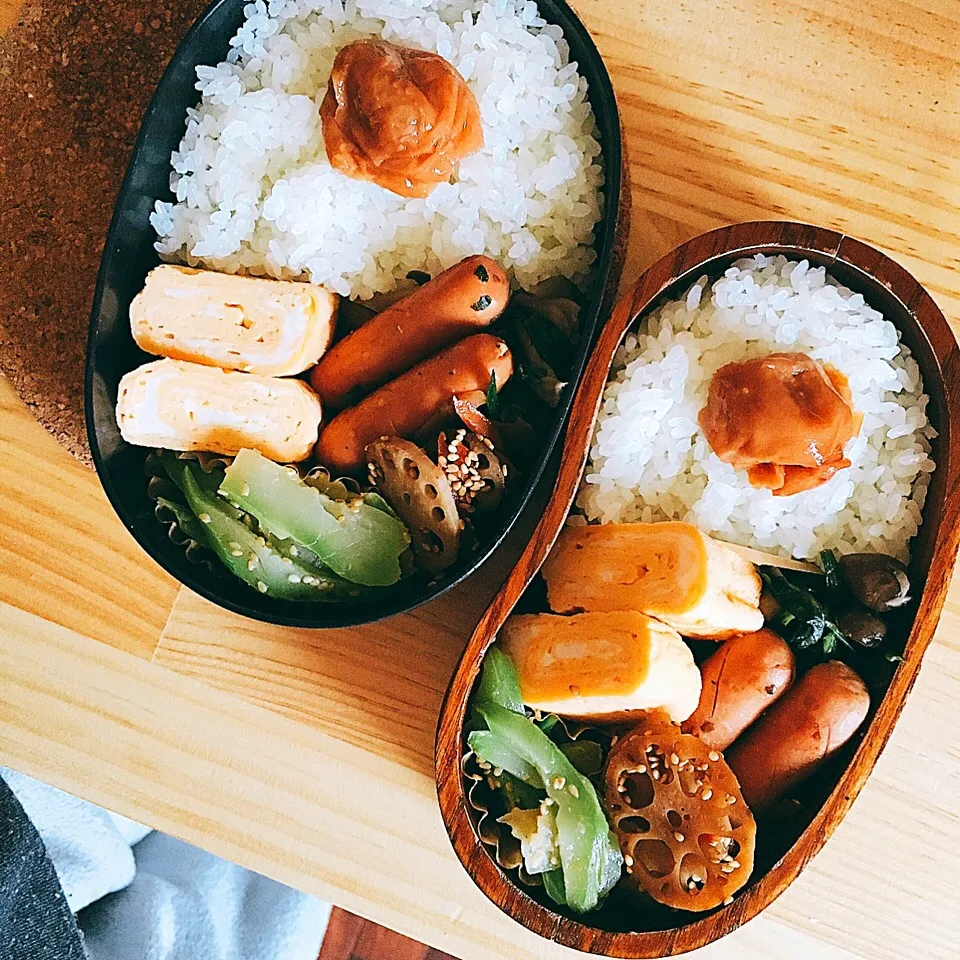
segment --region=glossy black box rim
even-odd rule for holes
[[[142,464],[147,451],[124,444],[115,423],[116,385],[122,374],[151,358],[134,345],[127,319],[129,303],[150,268],[161,261],[153,249],[154,234],[148,218],[157,199],[169,199],[169,155],[182,138],[187,108],[200,100],[194,86],[196,65],[222,61],[242,19],[246,0],[215,0],[188,31],[171,59],[146,110],[117,200],[103,252],[91,313],[85,372],[85,409],[87,433],[96,470],[113,508],[142,548],[173,577],[208,600],[234,612],[265,622],[308,628],[343,627],[371,623],[413,609],[445,593],[476,571],[504,541],[529,503],[564,429],[575,391],[600,328],[600,318],[614,293],[608,280],[617,268],[617,228],[620,214],[622,148],[618,110],[609,75],[587,29],[563,0],[538,0],[542,18],[561,27],[589,87],[589,97],[600,128],[605,177],[603,217],[594,242],[598,255],[573,373],[556,412],[537,465],[527,477],[510,513],[501,518],[492,536],[474,554],[458,562],[447,579],[433,587],[416,580],[415,590],[391,589],[383,600],[350,604],[301,604],[260,596],[242,582],[213,575],[205,566],[193,563],[166,537],[166,528],[155,519]],[[145,188],[145,181],[163,172],[164,189]],[[103,335],[107,323],[113,332]]]

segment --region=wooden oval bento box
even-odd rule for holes
[[[960,421],[960,351],[944,316],[920,284],[888,257],[864,243],[826,229],[790,222],[757,222],[720,228],[685,243],[650,267],[620,301],[602,331],[576,395],[565,441],[561,471],[550,501],[522,557],[472,635],[448,691],[439,722],[436,755],[438,794],[443,817],[457,856],[482,891],[508,915],[545,938],[592,954],[628,958],[649,958],[681,954],[717,940],[765,909],[799,874],[844,817],[870,773],[899,716],[938,622],[960,540],[960,449],[956,448]],[[776,254],[822,266],[894,323],[920,368],[929,399],[928,416],[938,435],[931,443],[935,464],[919,532],[913,541],[909,572],[916,596],[892,619],[890,629],[903,643],[902,661],[893,670],[885,693],[873,695],[868,718],[852,741],[814,775],[805,794],[809,802],[799,815],[774,822],[760,821],[753,874],[733,901],[708,913],[680,912],[648,902],[627,911],[609,907],[583,917],[553,905],[540,887],[520,886],[515,871],[502,870],[478,834],[479,814],[467,797],[472,784],[463,772],[467,707],[487,650],[522,596],[525,609],[544,609],[535,585],[526,593],[564,525],[584,469],[601,400],[618,346],[656,304],[680,296],[703,274],[716,281],[735,260],[757,254]]]

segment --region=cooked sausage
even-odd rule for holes
[[[762,629],[727,641],[701,665],[702,686],[699,704],[695,712],[683,725],[683,732],[696,735],[714,750],[724,750],[792,685],[795,674],[795,658],[788,644],[772,630]]]
[[[458,340],[487,326],[504,311],[509,297],[509,282],[505,271],[493,260],[484,256],[471,256],[450,268],[374,317],[342,340],[327,353],[311,373],[311,383],[326,405],[340,408],[409,369],[419,362]]]
[[[365,462],[365,447],[382,436],[413,437],[453,396],[486,389],[493,374],[499,389],[512,374],[512,357],[505,342],[489,334],[477,334],[463,340],[383,386],[357,405],[338,414],[321,433],[315,451],[318,461],[333,471],[349,473],[361,470]]]
[[[744,798],[753,811],[763,811],[790,788],[807,777],[829,756],[849,741],[865,719],[870,703],[868,691],[860,677],[846,665],[838,661],[831,661],[815,666],[750,729],[727,752],[726,759],[739,780]]]

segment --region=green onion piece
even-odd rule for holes
[[[550,734],[560,721],[560,719],[557,714],[551,713],[539,720],[535,720],[539,728],[546,734]]]
[[[175,519],[180,531],[200,546],[209,547],[208,539],[204,524],[186,506],[163,497],[158,497],[156,502],[170,513]]]
[[[518,675],[514,665],[509,656],[497,646],[493,646],[485,654],[480,681],[473,701],[477,707],[490,703],[497,704],[516,713],[523,714],[524,710]]]
[[[519,755],[488,730],[476,730],[469,734],[467,740],[469,746],[479,759],[498,769],[503,770],[524,783],[540,790],[544,789],[544,782],[536,768],[524,758]]]
[[[499,420],[501,417],[501,409],[499,393],[495,374],[491,373],[490,379],[486,394],[486,403],[488,415],[491,420]]]
[[[838,590],[840,586],[839,575],[839,567],[833,550],[823,550],[820,554],[820,562],[825,576],[825,580],[827,588],[832,591]]]
[[[565,892],[562,869],[556,869],[543,873],[541,876],[546,893],[551,899],[559,905],[564,906],[568,905]]]
[[[604,760],[603,751],[598,743],[588,740],[578,740],[570,743],[561,744],[559,748],[580,773],[588,777],[596,776],[602,771]]]

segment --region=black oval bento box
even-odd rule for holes
[[[85,385],[86,417],[90,446],[99,477],[116,512],[145,551],[176,579],[207,599],[233,611],[261,621],[311,628],[338,627],[370,622],[412,609],[444,592],[471,575],[503,541],[529,503],[565,425],[574,392],[600,328],[612,304],[622,265],[622,237],[626,235],[627,201],[619,118],[611,82],[597,49],[582,23],[563,0],[539,0],[541,16],[562,28],[572,55],[589,84],[589,97],[598,121],[605,173],[605,212],[596,232],[596,273],[582,313],[582,332],[572,376],[543,440],[534,466],[513,489],[480,536],[478,549],[460,559],[435,582],[413,579],[384,589],[382,598],[347,604],[289,602],[260,595],[238,580],[212,566],[194,562],[168,536],[168,528],[156,519],[144,468],[147,450],[129,445],[121,438],[115,417],[118,383],[124,374],[150,359],[135,345],[129,329],[128,309],[149,271],[160,262],[154,249],[155,233],[148,219],[157,200],[169,200],[170,155],[183,137],[187,109],[198,104],[195,67],[223,60],[243,19],[245,0],[218,0],[207,9],[181,42],[160,82],[145,115],[117,202],[103,253],[90,322]]]

